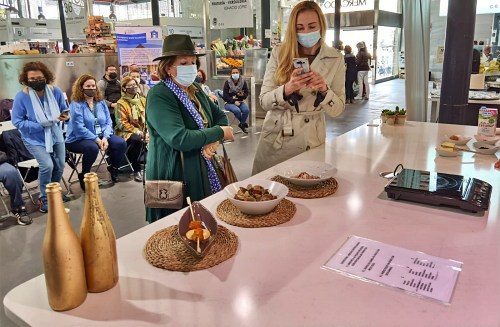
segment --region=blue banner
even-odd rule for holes
[[[146,35],[146,33],[142,33],[140,34],[116,34],[116,37],[118,44],[122,43],[131,45],[134,44],[142,44],[147,42]]]

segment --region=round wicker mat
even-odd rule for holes
[[[240,227],[252,228],[276,226],[277,225],[282,224],[290,220],[296,212],[296,207],[294,203],[286,199],[282,200],[273,211],[263,215],[250,215],[243,213],[227,199],[218,205],[216,211],[219,218],[228,224]]]
[[[153,266],[167,270],[187,272],[209,268],[219,264],[232,257],[237,251],[239,241],[237,235],[226,228],[222,226],[218,226],[217,235],[211,247],[203,258],[196,258],[185,245],[178,234],[178,226],[175,225],[159,231],[149,238],[144,249],[144,254],[146,258]]]
[[[276,176],[272,177],[271,180],[281,183],[288,187],[289,189],[287,196],[297,198],[303,198],[308,199],[325,197],[331,195],[335,193],[338,187],[338,183],[333,177],[326,180],[314,186],[308,187],[299,186],[292,183],[277,174]]]

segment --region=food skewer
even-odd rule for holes
[[[193,222],[195,220],[194,214],[191,202],[189,195],[186,199],[189,206]],[[201,253],[200,241],[200,237],[197,237],[197,252],[200,253]]]

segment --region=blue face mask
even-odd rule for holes
[[[240,75],[238,74],[231,74],[232,79],[234,80],[238,80]]]
[[[321,36],[319,30],[318,31],[314,31],[309,33],[297,33],[297,38],[300,45],[306,48],[310,48],[312,47],[320,40]]]
[[[175,81],[184,86],[187,87],[193,84],[197,76],[197,69],[196,65],[178,65],[177,68],[177,76],[174,77]]]

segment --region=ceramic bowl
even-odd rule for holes
[[[460,155],[462,151],[458,151],[450,148],[446,148],[438,147],[437,149],[436,147],[436,151],[440,156],[447,157],[455,157]]]
[[[195,219],[201,221],[204,226],[210,231],[210,237],[206,240],[201,241],[200,244],[201,251],[202,252],[198,253],[197,248],[197,242],[187,239],[186,234],[189,230],[189,225],[192,220],[191,212],[189,207],[186,208],[179,222],[178,227],[178,233],[183,242],[186,246],[192,253],[195,257],[203,257],[207,252],[215,239],[217,233],[218,225],[216,220],[210,212],[200,203],[195,200],[192,204],[193,212]]]
[[[500,141],[500,135],[498,136],[491,136],[493,137],[481,135],[478,134],[473,137],[479,142],[485,143],[488,144],[493,145],[498,141]]]
[[[453,144],[460,145],[464,145],[469,142],[472,138],[470,137],[466,137],[459,135],[451,135],[459,138],[457,139],[459,140],[450,138],[451,136],[445,135],[444,134],[445,140],[445,141],[455,143]]]
[[[271,212],[285,197],[288,193],[288,188],[284,185],[275,181],[267,180],[250,179],[242,182],[237,182],[229,185],[224,188],[224,191],[227,197],[231,202],[234,205],[243,213],[251,215],[262,215]],[[234,198],[235,194],[239,191],[240,187],[247,188],[248,184],[259,185],[269,190],[269,192],[278,198],[272,200],[255,202],[238,200]]]
[[[473,145],[475,151],[482,154],[493,155],[499,150],[500,150],[500,146],[497,146],[489,144],[482,142],[474,142]]]
[[[318,184],[334,176],[337,170],[330,164],[324,162],[316,161],[293,161],[276,167],[276,173],[295,185],[304,186],[313,186]],[[319,177],[315,179],[305,179],[297,178],[297,176],[304,172]]]

